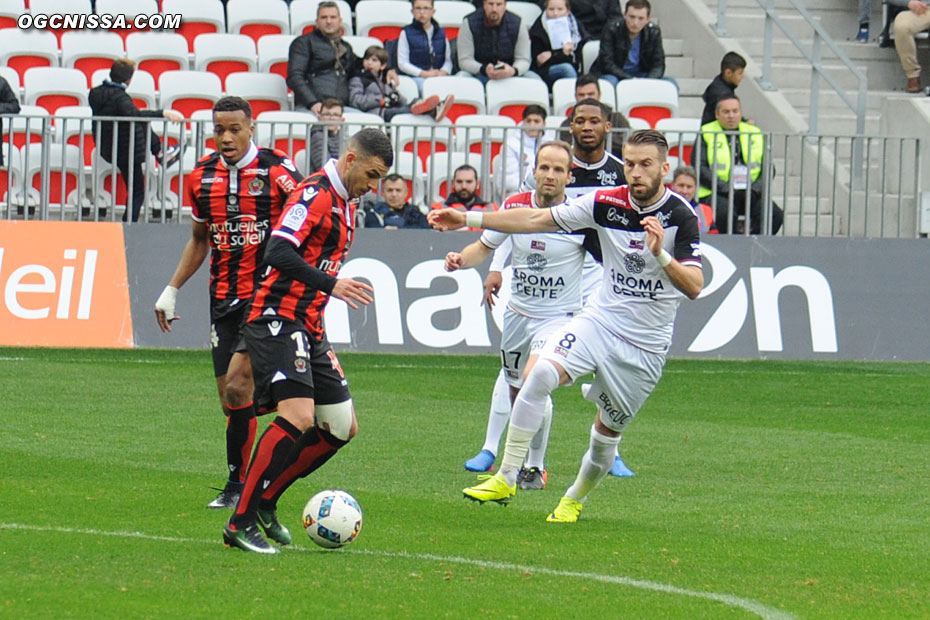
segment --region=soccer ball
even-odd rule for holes
[[[303,524],[310,539],[319,546],[326,548],[339,548],[352,542],[359,534],[363,519],[362,511],[356,499],[345,491],[329,489],[319,492],[310,498],[303,511]]]

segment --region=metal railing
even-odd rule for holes
[[[765,151],[762,160],[758,213],[760,231],[770,231],[775,204],[784,210],[784,225],[778,234],[793,236],[842,236],[917,237],[919,228],[920,140],[910,137],[817,136],[768,132],[762,134]],[[123,181],[117,167],[90,152],[99,142],[99,122],[95,129],[93,122],[127,121],[125,117],[18,117],[12,132],[17,149],[3,145],[5,165],[0,170],[0,218],[84,221],[120,221],[136,196],[132,186],[137,172],[128,170],[123,191],[112,192]],[[393,170],[409,181],[413,201],[425,209],[449,194],[455,169],[467,162],[477,169],[483,197],[499,204],[508,192],[502,181],[507,178],[526,179],[531,159],[506,157],[508,140],[520,141],[523,128],[459,127],[442,124],[393,124],[386,127],[396,148]],[[146,124],[165,143],[180,146],[179,163],[165,168],[152,155],[153,133],[145,131],[145,199],[139,221],[180,223],[190,211],[186,180],[196,163],[212,147],[213,123],[205,118],[176,124],[163,119],[144,118],[132,121]],[[311,166],[311,150],[327,153],[332,139],[341,147],[348,136],[367,123],[347,122],[334,134],[326,130],[327,122],[256,121],[254,141],[260,146],[277,148],[289,155],[302,173],[313,172],[326,157]],[[740,220],[753,222],[753,205],[748,195],[728,186],[723,194],[714,193],[703,201],[716,208],[721,198],[736,206],[727,213],[726,229],[732,232]],[[699,132],[669,132],[673,169],[690,158],[699,163],[707,149]],[[870,164],[862,174],[862,189],[850,188],[843,162],[852,157],[861,148]],[[608,141],[608,149],[618,153],[618,145],[631,130],[614,130]],[[696,165],[700,183],[709,187],[708,170]],[[557,137],[559,129],[547,128],[538,143]],[[735,151],[738,136],[725,134],[730,154]],[[11,115],[3,115],[4,132],[10,133]],[[112,152],[119,152],[118,133],[111,139]],[[128,150],[135,149],[135,135],[130,131]],[[517,175],[507,175],[517,165]]]

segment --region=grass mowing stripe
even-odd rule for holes
[[[461,564],[506,571],[543,574],[556,577],[578,578],[631,587],[663,593],[707,599],[729,606],[743,609],[758,616],[764,620],[793,620],[795,616],[751,600],[728,594],[693,591],[666,584],[624,577],[585,572],[555,570],[549,568],[434,554],[365,550],[342,549],[339,553],[435,562]],[[143,539],[164,542],[219,544],[218,540],[163,536],[134,531],[112,531],[54,526],[43,526],[15,523],[0,523],[0,530],[34,531]],[[320,552],[301,547],[289,548],[302,552]]]

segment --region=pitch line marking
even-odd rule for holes
[[[714,601],[729,606],[743,609],[765,620],[794,620],[794,615],[752,600],[728,594],[690,590],[671,585],[626,577],[585,572],[569,571],[502,562],[431,554],[383,551],[345,548],[339,552],[350,554],[468,565],[499,570],[506,570],[560,577],[585,579],[669,594],[686,596]],[[52,532],[141,539],[168,542],[211,544],[220,544],[219,540],[212,540],[154,535],[135,531],[112,531],[54,526],[42,526],[14,523],[0,523],[0,530],[10,530]],[[297,551],[318,553],[323,551],[301,547],[290,547]]]

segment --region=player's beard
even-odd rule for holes
[[[575,143],[577,146],[583,153],[588,154],[592,153],[604,147],[606,140],[606,136],[599,141],[595,143],[591,144],[586,144],[580,141],[576,140]]]
[[[662,177],[656,177],[645,189],[637,190],[630,184],[630,194],[637,203],[644,206],[652,204],[659,196],[662,183]]]

